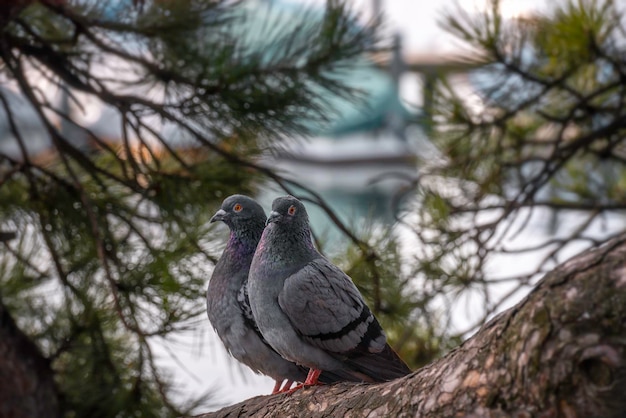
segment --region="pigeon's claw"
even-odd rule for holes
[[[279,393],[281,393],[288,392],[291,388],[294,382],[295,381],[289,380],[287,379],[282,386],[278,392]]]
[[[307,377],[304,383],[305,386],[310,386],[319,384],[318,383],[318,379],[322,371],[318,369],[315,369],[311,368],[308,373]]]
[[[318,369],[310,369],[308,373],[307,377],[304,383],[297,385],[289,390],[285,391],[286,394],[291,394],[298,390],[311,386],[319,385],[322,383],[318,383],[318,379],[322,371]]]
[[[271,393],[274,394],[279,393],[281,388],[282,381],[276,380],[275,379],[275,384]]]

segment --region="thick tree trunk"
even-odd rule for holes
[[[471,338],[444,357],[404,378],[382,384],[340,384],[308,388],[289,395],[284,394],[256,397],[213,413],[205,414],[202,418],[251,416],[260,417],[466,417],[626,417],[626,235],[578,255],[549,273],[523,301],[486,324]]]
[[[59,417],[59,402],[49,362],[42,355],[32,341],[19,330],[0,298],[0,418],[52,418]]]

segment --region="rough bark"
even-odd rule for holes
[[[0,298],[0,418],[34,418],[47,417],[52,418],[59,417],[59,402],[49,362],[44,358],[32,341],[19,330]]]
[[[404,378],[382,384],[341,384],[308,388],[289,395],[282,394],[256,397],[213,413],[203,414],[202,418],[225,417],[425,417],[622,417],[626,416],[626,235],[597,248],[589,250],[573,258],[546,275],[526,298],[485,325],[472,337],[444,357]]]

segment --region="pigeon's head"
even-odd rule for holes
[[[236,194],[228,197],[224,200],[220,208],[209,221],[211,222],[222,221],[232,229],[243,228],[249,228],[257,225],[261,225],[261,230],[264,225],[266,218],[263,208],[253,199],[248,196]]]
[[[302,202],[293,196],[284,196],[274,199],[272,206],[272,210],[268,219],[267,220],[267,224],[273,223],[282,224],[288,224],[297,225],[308,224],[308,216],[305,208]]]

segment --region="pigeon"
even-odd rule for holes
[[[303,204],[293,196],[284,196],[274,200],[271,212],[251,264],[248,283],[249,301],[256,324],[266,341],[285,359],[308,368],[309,372],[304,383],[293,389],[317,384],[321,372],[330,372],[344,380],[359,382],[380,382],[392,380],[410,374],[411,370],[387,342],[383,329],[366,304],[351,278],[317,251],[312,240],[307,212]]]
[[[207,311],[210,322],[226,348],[234,358],[251,368],[254,372],[268,375],[276,381],[272,394],[281,391],[281,384],[286,380],[284,388],[289,389],[293,382],[302,382],[307,375],[306,369],[284,359],[265,342],[255,324],[249,304],[246,285],[251,261],[265,225],[266,216],[262,207],[252,198],[242,195],[233,195],[226,198],[220,208],[209,222],[222,221],[230,228],[230,235],[227,245],[215,266],[207,291]]]

